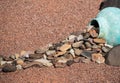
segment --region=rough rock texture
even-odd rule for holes
[[[90,20],[92,18],[97,14],[101,0],[0,0],[0,54],[8,55],[13,54],[22,50],[34,50],[48,44],[48,43],[55,42],[59,41],[59,40],[63,39],[72,32],[75,31],[82,30]],[[87,83],[91,82],[98,83],[119,83],[120,81],[120,68],[118,67],[106,66],[108,65],[102,64],[91,63],[87,64],[81,63],[77,63],[70,66],[71,67],[59,68],[30,68],[25,70],[8,73],[0,73],[0,83],[53,83]]]

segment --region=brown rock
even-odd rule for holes
[[[66,65],[66,63],[58,63],[58,62],[54,64],[54,67],[57,68],[64,68]]]
[[[100,44],[107,42],[103,39],[101,39],[98,38],[93,40],[95,43],[102,43]]]
[[[64,57],[69,60],[73,60],[73,56],[70,54],[65,54]]]
[[[80,47],[83,43],[83,41],[78,41],[80,42],[76,42],[72,44],[72,47],[76,48]]]
[[[89,32],[92,38],[93,37],[94,38],[98,37],[98,33],[93,29],[92,28]]]
[[[105,58],[101,55],[103,54],[98,53],[94,53],[93,55],[92,53],[92,61],[94,61],[98,63],[104,63],[105,62]]]
[[[83,50],[78,49],[74,49],[75,55],[79,55],[78,56],[82,53]]]
[[[80,58],[82,57],[76,57],[75,59],[74,57],[74,62],[77,63],[81,62],[80,61]]]
[[[46,55],[50,56],[51,55],[55,55],[56,53],[56,51],[54,50],[47,50],[46,53]]]
[[[82,60],[81,58],[81,62],[84,63],[89,63],[90,61],[90,59],[83,58]]]
[[[19,65],[21,65],[25,62],[21,59],[19,59],[15,62]]]
[[[15,58],[17,59],[21,56],[19,54],[15,54]]]
[[[38,59],[43,57],[43,54],[29,54],[29,58],[34,59]]]
[[[85,42],[86,49],[87,48],[91,48],[92,46],[89,42]]]
[[[65,51],[61,51],[63,52],[58,52],[53,56],[56,57],[66,54],[65,53],[67,52]]]
[[[69,60],[66,62],[67,66],[68,66],[72,65],[74,62],[74,60]]]
[[[66,51],[71,48],[71,44],[66,43],[62,45],[59,49],[61,51]]]

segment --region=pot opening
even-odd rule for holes
[[[90,24],[90,25],[94,26],[98,34],[99,34],[99,25],[97,21],[98,20],[92,20]]]

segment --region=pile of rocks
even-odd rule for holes
[[[11,55],[10,57],[0,56],[0,65],[1,71],[6,72],[12,72],[17,70],[24,69],[34,66],[39,67],[48,67],[52,66],[56,68],[59,68],[72,65],[74,63],[82,62],[85,63],[89,63],[91,61],[98,63],[103,63],[105,62],[105,58],[104,57],[106,54],[111,48],[107,46],[106,46],[105,42],[107,42],[103,39],[99,38],[98,39],[99,29],[92,26],[88,26],[83,32],[78,32],[72,33],[69,37],[64,40],[54,44],[48,44],[50,45],[46,48],[42,48],[37,50],[36,49],[34,53],[26,52],[28,51],[23,51],[19,54]]]

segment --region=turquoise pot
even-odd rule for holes
[[[105,39],[107,44],[114,46],[120,44],[120,9],[115,7],[108,7],[99,12],[97,16],[95,17],[97,18],[95,18],[90,21],[89,25],[92,25],[99,28],[99,36],[100,38],[104,38]]]

